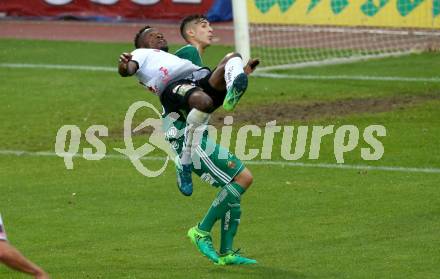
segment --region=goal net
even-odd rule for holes
[[[252,57],[261,57],[265,70],[274,69],[294,68],[315,65],[341,63],[372,58],[406,54],[408,53],[440,49],[440,0],[286,0],[235,0],[246,2],[247,10],[250,50]],[[238,39],[237,44],[243,44],[243,39]],[[241,16],[234,11],[234,18]]]

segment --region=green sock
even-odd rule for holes
[[[233,244],[233,240],[235,236],[239,226],[241,213],[240,203],[232,205],[230,210],[226,212],[225,216],[222,218],[221,225],[221,237],[220,254],[225,254],[229,251],[232,251]]]
[[[208,211],[203,219],[198,226],[198,228],[204,231],[209,232],[213,229],[212,228],[217,220],[225,216],[226,212],[230,210],[232,205],[236,204],[240,204],[240,200],[241,196],[244,192],[244,189],[238,184],[232,181],[231,183],[223,187],[217,195]]]

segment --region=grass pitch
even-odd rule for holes
[[[11,243],[44,268],[55,278],[365,278],[437,278],[439,272],[440,219],[439,192],[440,173],[429,173],[402,171],[311,168],[282,165],[248,165],[255,177],[254,184],[242,199],[243,216],[235,244],[247,255],[260,261],[257,266],[229,267],[216,267],[199,254],[186,237],[186,230],[200,220],[218,191],[194,177],[195,193],[189,198],[182,196],[176,188],[174,170],[171,164],[159,178],[146,178],[139,174],[128,160],[109,157],[99,161],[87,161],[80,157],[74,159],[74,170],[66,170],[62,158],[47,156],[11,155],[1,154],[0,159],[0,208]],[[234,115],[240,121],[239,116],[266,106],[291,108],[296,112],[303,106],[314,112],[302,118],[283,116],[283,125],[334,125],[353,124],[361,129],[372,124],[381,124],[387,128],[387,137],[381,138],[386,152],[380,161],[364,162],[359,155],[363,142],[344,157],[348,164],[413,168],[440,168],[440,83],[367,81],[277,80],[251,77],[250,87]],[[132,102],[145,99],[160,108],[157,98],[140,88],[133,78],[120,78],[117,73],[46,69],[15,69],[0,67],[1,86],[0,101],[2,105],[0,143],[0,150],[53,151],[57,130],[64,124],[78,125],[83,134],[89,125],[100,124],[109,127],[109,137],[103,138],[109,154],[114,154],[113,147],[124,147],[122,132],[125,113]],[[6,40],[0,40],[0,63],[61,64],[115,66],[119,53],[131,49],[129,44],[115,44]],[[436,61],[438,54],[432,53],[346,65],[290,71],[294,74],[350,75],[421,77],[438,77],[440,66]],[[333,152],[333,136],[324,137],[319,160],[308,160],[306,154],[299,163],[335,163]],[[380,110],[367,101],[361,113],[347,104],[372,99],[385,102],[391,98],[398,100]],[[208,50],[206,64],[213,65],[230,47],[213,47]],[[272,161],[280,161],[281,135],[276,134]],[[28,278],[1,266],[0,278]],[[260,147],[263,139],[250,137],[249,146]],[[160,167],[160,161],[144,161],[150,167]],[[276,120],[278,116],[265,111],[267,121]],[[138,145],[146,140],[145,134],[134,137]],[[337,104],[349,107],[345,113],[338,113]],[[335,111],[324,110],[318,103],[324,103]],[[217,243],[219,234],[217,227],[213,234]],[[80,149],[91,146],[82,140]],[[234,129],[248,120],[242,119]]]

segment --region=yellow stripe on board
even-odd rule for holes
[[[249,21],[253,23],[299,24],[312,25],[366,26],[387,27],[406,27],[429,28],[440,28],[440,0],[295,0],[247,0],[248,7]]]

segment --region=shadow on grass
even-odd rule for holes
[[[210,273],[217,275],[221,275],[225,278],[234,278],[234,274],[238,277],[247,278],[258,278],[283,279],[287,278],[292,279],[296,279],[311,278],[305,276],[305,275],[296,271],[275,268],[264,266],[259,264],[255,265],[226,266],[220,267],[210,271]]]

